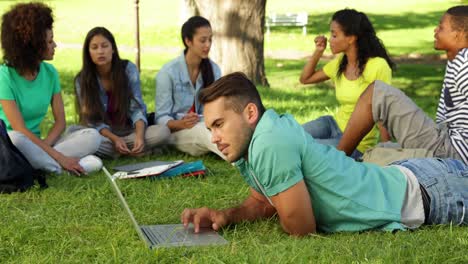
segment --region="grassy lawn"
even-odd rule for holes
[[[424,227],[414,232],[383,233],[374,231],[358,233],[320,234],[300,239],[292,238],[283,233],[277,219],[241,224],[225,228],[221,233],[230,242],[228,246],[148,250],[139,239],[104,174],[100,172],[80,178],[63,174],[48,177],[49,188],[42,191],[35,188],[27,192],[0,196],[0,222],[5,225],[0,230],[0,263],[84,263],[89,262],[122,263],[356,263],[398,263],[403,262],[432,263],[468,263],[468,229],[454,226]],[[179,222],[179,215],[183,208],[208,205],[217,208],[234,206],[248,195],[248,188],[235,168],[211,155],[201,156],[210,173],[204,178],[195,178],[152,181],[147,179],[118,181],[139,224],[163,224]],[[404,54],[416,51],[432,55],[432,31],[444,9],[461,1],[396,1],[353,1],[353,6],[371,15],[383,39],[393,54]],[[336,111],[337,103],[330,82],[314,86],[301,86],[298,77],[304,62],[299,60],[266,59],[266,69],[271,88],[259,87],[265,105],[278,111],[292,113],[300,123]],[[94,25],[106,25],[116,34],[119,44],[132,45],[131,1],[116,1],[111,4],[106,1],[81,0],[77,1],[50,1],[56,13],[56,40],[63,43],[81,43],[86,32]],[[392,83],[406,92],[430,115],[434,116],[444,72],[444,64],[430,63],[426,64],[399,64]],[[345,7],[349,1],[311,1],[300,0],[288,2],[288,11],[307,10],[317,25],[306,38],[300,35],[300,29],[275,28],[265,46],[271,50],[291,49],[302,51],[311,50],[312,34],[326,33],[328,20],[334,10]],[[142,0],[141,4],[143,45],[153,46],[179,47],[177,19],[179,1],[158,1]],[[68,123],[74,123],[74,102],[72,81],[80,66],[80,49],[59,49],[53,62],[60,72]],[[162,65],[174,57],[174,53],[149,52],[143,54],[141,79],[144,99],[150,109],[154,109],[154,76]],[[153,159],[193,161],[197,158],[170,151],[163,156],[153,156],[137,159],[105,160],[106,167],[111,168],[117,164],[148,161]],[[268,0],[267,12],[287,10],[283,1]],[[1,12],[13,1],[0,1]],[[133,59],[133,53],[124,51],[122,57]],[[44,132],[51,123],[50,115],[43,127]]]
[[[329,34],[328,24],[333,13],[337,10],[345,8],[353,8],[365,12],[373,22],[378,34],[392,55],[399,55],[411,53],[426,54],[438,54],[432,49],[433,31],[441,16],[448,7],[464,3],[467,0],[418,0],[370,1],[365,0],[349,1],[344,0],[318,1],[297,0],[288,2],[286,7],[283,0],[267,0],[266,13],[308,12],[309,16],[308,35],[302,36],[300,27],[275,27],[271,29],[271,34],[265,41],[265,52],[284,50],[311,51],[313,47],[313,39],[318,34]],[[134,0],[95,1],[91,0],[70,1],[51,0],[43,2],[48,3],[54,10],[56,21],[54,25],[56,42],[81,44],[87,32],[94,26],[105,26],[114,33],[119,44],[130,46],[134,45]],[[183,47],[180,38],[181,13],[180,8],[184,0],[164,1],[140,0],[140,31],[142,47]],[[1,14],[14,3],[25,1],[9,0],[1,0],[0,5]]]
[[[267,13],[307,12],[309,16],[308,35],[302,36],[300,27],[293,28],[289,27],[276,27],[272,29],[272,34],[266,41],[266,50],[280,50],[287,49],[313,52],[314,47],[313,40],[317,34],[324,34],[329,37],[329,28],[328,24],[334,12],[344,8],[353,8],[365,13],[372,22],[379,36],[392,55],[399,55],[412,53],[423,54],[438,54],[432,49],[433,37],[433,30],[437,25],[442,15],[449,7],[462,4],[461,0],[421,0],[367,1],[363,0],[351,1],[340,0],[328,1],[311,1],[300,0],[288,2],[287,9],[284,5],[284,1],[267,1]]]
[[[452,226],[425,227],[415,232],[399,232],[395,234],[378,232],[319,234],[300,239],[291,238],[283,233],[277,219],[242,224],[224,229],[221,234],[231,243],[227,246],[215,247],[162,249],[149,251],[139,239],[102,172],[81,178],[65,175],[52,176],[48,178],[50,187],[43,191],[33,189],[25,193],[0,196],[0,222],[8,224],[0,232],[0,260],[8,263],[107,262],[166,263],[247,263],[366,262],[376,263],[405,262],[433,262],[462,263],[468,261],[468,231],[464,228]],[[248,196],[248,188],[235,168],[211,155],[201,157],[210,172],[204,179],[140,180],[118,181],[139,223],[144,224],[178,223],[182,208],[208,205],[218,208],[233,206]],[[272,89],[259,87],[266,106],[275,108],[279,112],[291,112],[301,122],[335,111],[337,105],[330,84],[306,87],[298,84],[297,78],[303,62],[294,60],[267,60],[267,69]],[[434,113],[445,66],[438,64],[427,65],[401,64],[393,82],[411,95],[428,113]],[[170,152],[163,156],[155,156],[138,159],[123,159],[116,161],[104,161],[108,169],[117,164],[145,161],[153,159],[194,161],[198,159],[174,152]],[[150,109],[154,106],[153,76],[156,70],[144,70],[142,74],[143,92]],[[71,101],[71,80],[77,69],[69,69],[58,58],[56,64],[60,71],[66,100]]]

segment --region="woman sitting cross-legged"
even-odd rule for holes
[[[63,103],[58,73],[54,67],[43,60],[53,60],[56,45],[53,39],[52,26],[53,22],[52,11],[49,7],[41,3],[16,4],[2,16],[1,41],[5,64],[0,66],[0,118],[5,121],[9,135],[13,143],[24,155],[34,168],[48,172],[59,173],[64,169],[77,175],[100,169],[102,164],[100,159],[89,154],[96,152],[101,140],[97,131],[91,128],[63,134],[66,124]],[[41,138],[40,126],[46,115],[50,104],[52,110],[54,121],[45,138]]]
[[[122,155],[128,155],[137,156],[150,153],[152,149],[165,143],[171,134],[166,125],[153,125],[147,127],[146,106],[143,102],[140,85],[139,71],[133,63],[120,59],[115,40],[111,32],[102,27],[94,27],[86,36],[83,48],[83,65],[81,70],[75,78],[75,88],[77,96],[77,109],[81,125],[90,126],[96,128],[102,136],[102,141],[97,152],[100,157],[116,158]]]
[[[156,77],[156,112],[155,122],[159,124],[167,125],[170,129],[172,133],[170,144],[174,146],[179,150],[194,156],[197,156],[212,152],[216,154],[224,159],[225,157],[211,141],[211,133],[206,129],[205,125],[202,121],[203,107],[199,104],[197,96],[200,91],[211,84],[221,76],[221,71],[217,64],[210,60],[208,57],[212,42],[212,33],[211,26],[208,20],[199,16],[194,16],[184,23],[181,30],[182,40],[185,47],[183,54],[163,66]]]

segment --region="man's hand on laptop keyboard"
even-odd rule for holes
[[[228,216],[226,212],[205,207],[195,209],[187,208],[182,212],[181,217],[181,221],[186,228],[188,227],[189,223],[193,223],[194,227],[194,232],[197,233],[200,231],[200,227],[210,227],[216,231],[217,231],[228,223]]]

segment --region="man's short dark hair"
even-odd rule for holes
[[[468,38],[468,5],[462,5],[458,6],[455,6],[448,9],[446,13],[450,15],[451,17],[451,24],[454,29],[465,33],[467,38]]]
[[[248,103],[254,103],[258,109],[261,116],[265,110],[258,92],[255,86],[247,77],[244,73],[238,72],[234,72],[219,79],[209,86],[201,90],[198,96],[199,102],[204,105],[205,104],[213,101],[221,97],[225,97],[227,102],[225,107],[227,109],[231,109],[237,113],[241,113],[245,108]]]

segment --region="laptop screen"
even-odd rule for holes
[[[111,184],[119,199],[122,205],[125,209],[129,216],[135,229],[136,229],[139,236],[139,237],[145,241],[149,242],[146,237],[142,232],[133,214],[128,205],[119,188],[114,179],[105,167],[104,167],[102,168]]]

